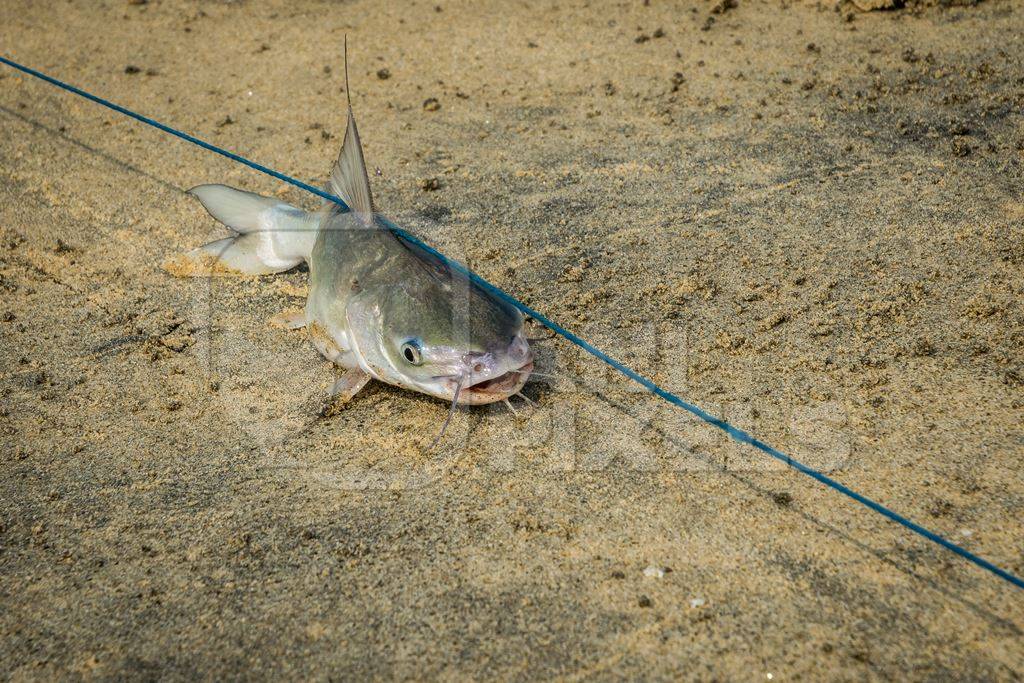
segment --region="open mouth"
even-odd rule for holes
[[[464,388],[463,393],[467,394],[477,402],[484,402],[498,400],[518,391],[526,381],[533,368],[533,361],[517,369],[507,372],[498,376],[475,383]]]

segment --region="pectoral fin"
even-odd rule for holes
[[[371,378],[371,376],[358,367],[347,371],[335,382],[329,392],[330,397],[339,402],[346,403],[350,401],[368,382]]]
[[[273,316],[269,321],[272,326],[288,330],[295,330],[305,327],[307,323],[305,311],[300,309],[288,309]]]

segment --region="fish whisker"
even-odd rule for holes
[[[549,340],[555,338],[557,335],[556,331],[545,328],[542,328],[544,332],[547,332],[547,336],[526,337],[526,340],[531,343],[536,342]],[[540,323],[537,323],[538,327],[541,327]],[[531,317],[530,320],[534,320]]]
[[[462,389],[465,379],[465,375],[460,375],[453,397],[450,409],[440,431],[428,447],[427,450],[430,451],[437,445],[445,433],[448,427],[457,406],[458,399]]]
[[[524,394],[520,392],[516,392],[514,395],[519,397],[523,399],[532,407],[537,407],[538,405],[536,402]]]
[[[512,404],[508,398],[502,399],[505,404],[513,414],[514,416],[518,417],[519,415],[518,411],[514,408]]]

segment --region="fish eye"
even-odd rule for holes
[[[421,365],[423,361],[421,349],[419,342],[414,339],[413,340],[409,340],[402,344],[401,348],[401,352],[404,358],[412,365]]]

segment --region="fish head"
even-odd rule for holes
[[[523,319],[520,311],[465,279],[449,276],[445,278],[431,278],[361,293],[350,302],[348,316],[356,350],[370,374],[382,381],[450,401],[458,394],[458,403],[472,405],[489,403],[505,399],[521,390],[533,368],[533,355],[523,330]]]

